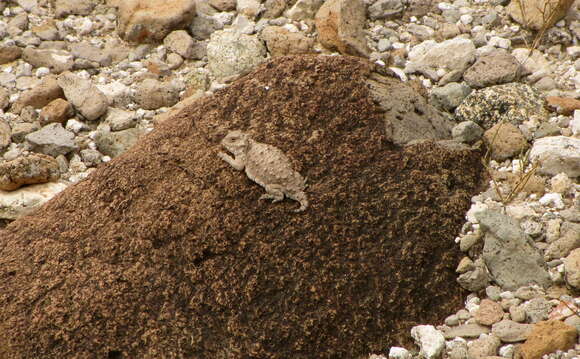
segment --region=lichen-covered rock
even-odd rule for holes
[[[462,228],[465,212],[482,179],[481,153],[467,149],[451,149],[428,141],[400,148],[387,139],[382,111],[368,91],[367,81],[375,66],[354,57],[296,56],[276,58],[212,96],[204,97],[182,108],[122,155],[96,168],[86,180],[70,187],[31,216],[22,217],[0,231],[0,348],[7,348],[6,358],[112,357],[142,358],[183,357],[356,358],[386,351],[392,342],[410,345],[409,329],[417,323],[439,322],[462,305],[464,294],[455,281],[454,266],[462,255],[452,239]],[[243,129],[259,142],[271,144],[286,153],[294,169],[308,179],[308,208],[299,214],[291,213],[296,203],[286,200],[274,204],[256,200],[264,193],[261,187],[235,171],[217,156],[222,138],[232,129]]]
[[[489,87],[471,92],[457,108],[454,113],[459,121],[472,121],[486,129],[493,127],[494,125],[503,121],[510,123],[517,126],[535,116],[541,120],[547,119],[547,112],[544,107],[545,100],[538,91],[526,84],[514,83],[499,85]]]
[[[234,76],[238,76],[246,74],[252,70],[266,59],[266,48],[263,43],[255,36],[242,34],[228,30],[214,32],[211,37],[207,47],[208,67],[214,76],[220,80]]]
[[[24,185],[31,184],[36,184],[56,181],[60,176],[58,164],[53,157],[41,154],[31,154],[31,155],[20,157],[14,160],[0,163],[0,190],[7,191],[12,191],[19,188]]]

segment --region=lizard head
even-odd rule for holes
[[[242,154],[247,152],[249,145],[249,135],[241,131],[236,130],[234,131],[230,131],[224,138],[221,142],[222,146],[223,146],[234,155]]]

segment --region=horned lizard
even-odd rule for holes
[[[218,156],[229,164],[238,171],[245,170],[246,175],[253,181],[264,187],[266,193],[261,196],[260,199],[272,199],[273,203],[281,201],[285,196],[299,202],[301,206],[294,212],[300,212],[305,210],[309,203],[305,192],[306,184],[306,180],[296,171],[292,169],[290,161],[286,155],[279,149],[271,145],[257,142],[251,139],[247,133],[235,130],[228,133],[221,142],[222,146],[226,148],[234,157],[219,151]]]

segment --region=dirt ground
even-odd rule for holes
[[[462,226],[464,214],[481,181],[480,153],[464,150],[451,151],[430,142],[398,149],[387,141],[380,109],[370,98],[365,80],[373,68],[364,61],[346,57],[305,57],[277,58],[209,98],[203,98],[160,125],[127,153],[98,168],[86,181],[73,185],[32,215],[18,219],[0,232],[0,358],[356,358],[385,351],[390,345],[409,344],[409,328],[417,323],[436,322],[461,306],[462,294],[453,272],[461,256],[453,240]],[[258,141],[277,146],[292,159],[294,168],[308,178],[310,206],[304,213],[292,213],[298,204],[288,199],[276,204],[258,200],[264,189],[217,157],[220,141],[231,128],[247,131]]]

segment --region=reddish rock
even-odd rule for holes
[[[575,346],[577,335],[577,328],[564,323],[560,321],[553,320],[551,321],[543,321],[536,324],[527,339],[525,343],[521,345],[520,352],[523,359],[541,359],[543,355],[552,353],[558,350],[567,351]]]
[[[482,300],[478,310],[476,311],[474,316],[477,323],[484,325],[490,326],[502,320],[504,313],[501,304],[488,299]]]
[[[568,116],[572,115],[574,111],[580,109],[580,100],[572,98],[561,97],[555,96],[546,97],[547,106],[550,110],[554,111],[559,114],[563,115]]]
[[[528,148],[529,144],[519,129],[514,125],[510,123],[498,123],[484,133],[484,140],[491,150],[491,158],[495,160],[503,160],[518,155]]]
[[[20,47],[14,46],[0,46],[0,65],[8,63],[16,60],[21,57],[22,53],[22,49]]]
[[[59,98],[54,100],[44,107],[40,113],[39,119],[42,126],[52,122],[64,123],[68,119],[74,115],[74,111],[72,105],[64,99]]]
[[[165,1],[151,0],[126,0],[124,1],[119,1],[118,24],[117,30],[120,37],[127,41],[140,43],[147,42],[158,42],[164,39],[172,31],[186,28],[191,22],[195,15],[195,0],[169,0]]]
[[[37,109],[42,108],[57,98],[64,98],[64,94],[62,89],[57,82],[56,76],[50,75],[43,78],[40,84],[22,94],[16,102],[12,105],[11,111],[19,114],[22,109],[27,106],[32,106]]]

